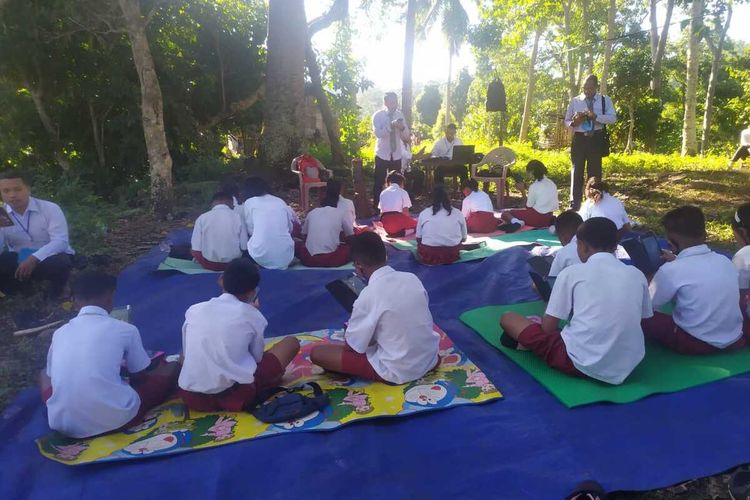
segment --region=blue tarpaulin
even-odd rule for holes
[[[568,410],[532,378],[457,320],[460,313],[479,306],[536,300],[529,281],[525,249],[511,248],[483,261],[436,267],[418,266],[411,253],[388,249],[391,266],[418,274],[428,290],[434,319],[506,396],[502,401],[401,419],[367,421],[330,433],[299,433],[214,448],[189,454],[121,463],[73,467],[48,461],[39,454],[33,440],[48,432],[46,414],[35,389],[24,390],[11,404],[0,419],[0,498],[66,499],[71,498],[151,499],[252,497],[265,498],[561,498],[581,479],[596,478],[608,490],[648,490],[720,472],[750,460],[750,434],[747,429],[750,376],[740,376],[673,394],[658,395],[626,405],[598,404]],[[147,348],[176,352],[180,347],[180,329],[186,307],[219,293],[216,275],[188,275],[152,272],[164,255],[156,248],[120,274],[117,304],[130,304]],[[341,326],[347,315],[324,289],[324,283],[347,274],[341,271],[289,272],[262,270],[261,308],[269,321],[268,336]],[[185,231],[172,238],[185,239]]]

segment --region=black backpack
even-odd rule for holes
[[[269,391],[263,398],[259,399],[251,413],[259,420],[266,423],[280,423],[304,417],[316,411],[320,411],[330,404],[328,395],[324,393],[317,383],[312,382],[293,388],[278,387]],[[312,388],[314,393],[312,398],[298,393],[306,387]],[[271,397],[281,392],[287,393],[268,402]]]

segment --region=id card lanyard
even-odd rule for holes
[[[24,226],[23,222],[16,216],[15,212],[11,212],[11,215],[16,222],[27,235],[30,241],[33,241],[33,238],[30,233],[30,223],[31,211],[27,209],[26,221],[26,225]]]

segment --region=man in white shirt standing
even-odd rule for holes
[[[590,75],[585,81],[582,94],[573,98],[570,103],[564,120],[567,127],[573,129],[573,138],[571,148],[572,169],[571,174],[571,208],[577,211],[580,207],[584,183],[589,177],[602,177],[602,158],[605,152],[605,140],[604,127],[616,123],[616,112],[611,99],[597,92],[599,84],[596,75]]]
[[[67,221],[60,207],[55,203],[32,197],[29,184],[22,174],[12,170],[0,175],[0,195],[13,225],[0,228],[0,289],[4,293],[15,293],[23,283],[33,280],[51,281],[50,295],[55,296],[60,294],[67,283],[72,266],[72,256],[75,252],[69,245]]]
[[[229,262],[241,256],[247,245],[248,237],[243,219],[233,208],[233,195],[227,192],[216,192],[213,197],[211,210],[199,216],[194,225],[191,240],[191,253],[193,257],[203,268],[215,271],[223,271]]]
[[[741,132],[740,137],[740,145],[733,156],[729,164],[729,168],[733,168],[734,164],[738,161],[742,161],[743,165],[746,159],[750,156],[750,126]]]
[[[410,133],[403,114],[398,108],[398,96],[393,92],[387,92],[384,97],[384,108],[373,114],[372,121],[373,132],[376,137],[375,154],[375,165],[373,195],[373,207],[377,208],[380,193],[383,188],[388,172],[393,171],[401,171],[403,150],[403,141],[410,141]]]
[[[445,127],[445,136],[436,141],[432,149],[431,156],[435,158],[453,159],[453,147],[464,143],[456,136],[457,128],[455,124],[451,123]],[[435,182],[440,184],[444,183],[444,177],[447,175],[460,175],[462,182],[468,178],[465,166],[451,166],[449,167],[437,167],[435,173]]]

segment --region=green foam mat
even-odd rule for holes
[[[502,331],[499,321],[502,314],[511,311],[526,316],[543,316],[545,306],[542,301],[502,306],[489,306],[467,311],[460,316],[461,321],[474,330],[487,342],[502,352],[527,372],[569,408],[598,402],[629,403],[654,394],[675,392],[750,372],[750,349],[699,356],[693,356],[678,354],[653,343],[647,343],[645,358],[621,385],[612,385],[591,379],[572,377],[551,368],[531,352],[508,349],[499,344]],[[506,398],[513,395],[506,393]]]
[[[197,262],[190,260],[167,257],[157,268],[158,271],[174,271],[186,274],[191,274],[220,273],[218,272],[205,269]],[[320,267],[306,267],[298,262],[290,266],[287,270],[297,271],[298,270],[354,270],[352,262],[338,267],[328,267],[324,268]]]

